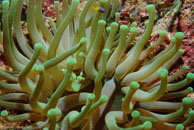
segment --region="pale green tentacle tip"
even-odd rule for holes
[[[115,15],[120,15],[120,13],[118,12],[116,12]]]
[[[95,94],[89,94],[88,96],[88,100],[92,101],[93,100],[95,99]]]
[[[186,105],[191,105],[193,101],[192,100],[192,99],[188,97],[184,97],[186,98],[183,98],[182,103]]]
[[[48,17],[48,19],[47,17],[48,21],[52,21],[53,20],[52,17]]]
[[[3,117],[7,117],[8,115],[8,111],[7,110],[3,110],[2,112],[1,110],[1,116]]]
[[[106,24],[106,21],[102,20],[99,20],[98,23],[98,25],[103,26],[107,25]]]
[[[51,117],[55,117],[56,115],[56,109],[53,108],[48,111],[48,116]]]
[[[73,58],[69,58],[67,62],[67,66],[73,66],[76,62],[77,61]]]
[[[109,3],[108,2],[108,0],[101,0],[99,1],[101,6],[102,5]]]
[[[111,25],[111,29],[115,29],[118,28],[118,23],[116,22],[112,22]]]
[[[170,41],[173,42],[177,41],[176,40],[175,36],[174,36],[172,37],[171,37]]]
[[[146,11],[147,9],[148,13],[153,12],[155,12],[155,6],[152,4],[150,4],[146,6]]]
[[[139,89],[140,88],[140,84],[138,82],[134,81],[133,80],[130,84],[130,87],[134,89]]]
[[[183,124],[179,124],[176,126],[176,130],[184,130],[184,125]]]
[[[189,66],[185,65],[182,66],[182,67],[188,70],[189,68]]]
[[[128,26],[126,25],[121,25],[120,28],[121,31],[127,32],[128,30]]]
[[[137,23],[136,22],[132,22],[131,27],[137,27]]]
[[[184,53],[184,50],[182,49],[177,50],[180,52],[178,53]]]
[[[188,73],[186,77],[188,80],[194,80],[194,74],[192,73]]]
[[[61,110],[57,107],[55,108],[56,112],[56,121],[59,121],[61,119],[62,115],[62,114]]]
[[[40,72],[44,71],[44,65],[40,65],[36,66],[33,66],[33,70],[38,71],[36,72]]]
[[[59,4],[59,1],[54,1],[54,4]]]
[[[115,15],[115,17],[120,17],[120,13],[118,12],[116,12]]]
[[[106,95],[102,95],[104,96],[100,96],[102,97],[100,98],[102,103],[104,103],[108,101],[108,97]]]
[[[191,92],[193,92],[193,88],[192,87],[188,87],[187,90]]]
[[[37,43],[34,45],[34,49],[39,49],[43,48],[42,44],[41,43]]]
[[[86,37],[82,37],[80,41],[80,44],[85,44],[87,42],[87,38]]]
[[[84,57],[86,57],[85,53],[81,52],[79,52],[79,56]]]
[[[129,15],[130,19],[133,19],[134,21],[134,16],[135,15],[131,14]]]
[[[108,49],[103,49],[102,54],[105,55],[109,55],[110,54],[110,50]]]
[[[175,34],[175,38],[178,40],[182,40],[184,37],[184,33],[182,32],[178,32]]]
[[[164,78],[168,76],[168,70],[164,68],[162,68],[158,70],[158,74],[160,78]]]
[[[162,29],[159,33],[160,36],[163,37],[167,35],[167,31],[163,30]]]
[[[132,34],[136,34],[137,32],[137,28],[136,27],[132,27],[130,30],[130,31]]]
[[[72,0],[72,2],[76,2],[78,5],[80,2],[80,0]]]
[[[80,85],[78,84],[73,86],[73,90],[74,92],[78,92],[80,89]]]
[[[152,128],[152,124],[151,121],[145,121],[143,125],[143,130],[150,130]]]
[[[3,0],[3,6],[9,6],[9,0]]]
[[[110,32],[111,28],[109,25],[107,28],[106,26],[106,31],[109,32]]]
[[[140,116],[140,112],[136,110],[134,110],[131,114],[132,118],[139,118]]]

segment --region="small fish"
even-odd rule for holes
[[[104,8],[103,8],[99,6],[95,6],[97,7],[93,7],[92,9],[97,12],[104,13]]]

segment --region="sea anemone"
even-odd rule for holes
[[[27,11],[27,19],[23,25],[21,25],[21,16],[23,0],[12,0],[10,6],[8,1],[3,1],[3,9],[2,36],[0,37],[3,47],[3,52],[7,65],[12,69],[11,71],[5,70],[0,70],[0,87],[2,91],[2,95],[0,95],[0,106],[4,108],[9,108],[20,111],[20,115],[9,116],[7,110],[2,110],[1,115],[5,120],[10,121],[30,120],[33,124],[22,129],[38,129],[61,130],[80,129],[87,130],[108,128],[110,130],[125,130],[174,129],[181,130],[193,123],[193,117],[194,113],[191,108],[193,101],[188,97],[183,98],[182,102],[178,100],[194,90],[190,87],[186,88],[194,79],[194,73],[188,73],[183,81],[172,82],[189,68],[184,64],[181,69],[172,75],[168,76],[168,69],[180,58],[184,51],[180,47],[184,37],[183,32],[177,32],[170,40],[170,44],[162,51],[152,58],[148,57],[160,45],[168,33],[163,30],[160,31],[158,40],[153,44],[149,45],[149,40],[154,26],[155,14],[155,6],[152,4],[145,6],[150,18],[145,23],[146,29],[139,40],[134,45],[133,43],[137,33],[136,22],[119,26],[118,22],[119,18],[119,13],[115,11],[119,3],[118,0],[89,0],[84,4],[79,2],[79,0],[62,0],[62,11],[60,11],[60,3],[55,0],[55,5],[56,23],[52,18],[48,18],[49,22],[49,27],[45,22],[42,13],[42,0],[28,0]],[[103,11],[93,10],[95,6],[105,10]],[[27,28],[27,34],[25,37],[22,28]],[[189,113],[188,117],[183,116],[184,113]],[[149,47],[145,47],[146,43]]]

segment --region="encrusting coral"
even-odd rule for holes
[[[82,9],[79,0],[63,0],[61,13],[59,7],[59,2],[55,1],[56,24],[52,18],[48,18],[50,27],[49,29],[45,23],[41,8],[42,0],[28,0],[26,27],[29,35],[28,40],[24,35],[21,24],[21,13],[23,4],[23,0],[12,0],[10,4],[8,1],[3,1],[3,16],[2,33],[1,37],[6,63],[13,69],[12,71],[0,70],[0,87],[3,93],[0,97],[0,106],[4,108],[9,108],[21,111],[23,114],[13,116],[9,116],[7,110],[1,111],[1,116],[8,121],[31,120],[32,124],[22,129],[67,130],[75,128],[86,130],[101,129],[104,127],[97,124],[105,114],[105,128],[112,130],[144,130],[155,129],[182,130],[193,123],[193,117],[194,113],[191,107],[194,103],[189,97],[182,98],[182,102],[174,102],[174,99],[183,97],[194,90],[190,87],[184,88],[194,80],[194,73],[188,73],[185,79],[176,83],[172,82],[189,68],[185,65],[177,72],[168,77],[168,70],[179,58],[184,52],[180,47],[184,37],[183,32],[177,32],[171,39],[170,45],[151,59],[147,57],[160,45],[168,33],[163,30],[160,31],[158,40],[153,44],[145,48],[145,46],[149,41],[154,24],[155,14],[155,9],[154,5],[147,5],[146,9],[149,15],[149,20],[145,22],[146,30],[136,44],[131,45],[137,33],[136,23],[134,22],[128,25],[123,25],[119,26],[118,22],[119,18],[119,13],[115,11],[119,3],[118,0],[88,0]],[[94,7],[100,7],[103,11],[94,10]],[[118,98],[121,92],[124,94],[123,98]],[[187,117],[183,116],[184,113],[189,113]]]

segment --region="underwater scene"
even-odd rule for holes
[[[194,0],[0,0],[0,130],[194,130],[194,94],[193,90],[194,86]]]

